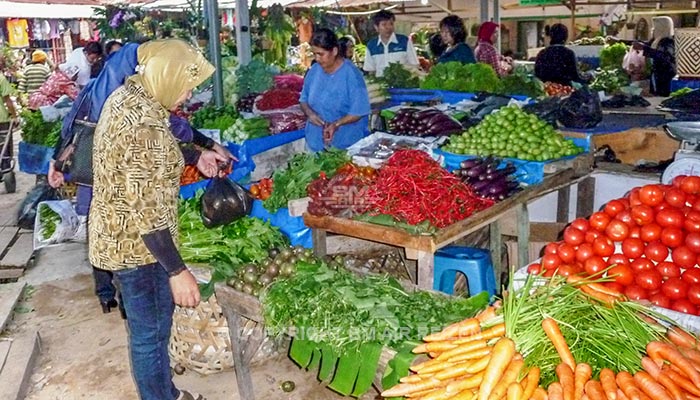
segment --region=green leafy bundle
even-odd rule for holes
[[[42,227],[41,231],[41,235],[44,240],[49,239],[55,232],[58,225],[61,221],[61,217],[55,211],[45,204],[40,204],[38,209],[40,223]]]
[[[595,78],[589,87],[596,91],[603,91],[608,94],[613,94],[623,87],[629,85],[630,79],[626,72],[619,67],[614,68],[597,69]]]
[[[281,208],[287,207],[288,200],[303,198],[307,196],[306,188],[313,180],[318,179],[322,171],[330,178],[340,166],[350,161],[350,159],[345,151],[333,149],[328,151],[316,153],[303,153],[295,155],[290,161],[286,168],[278,170],[273,174],[273,189],[270,197],[265,200],[263,204],[266,209],[272,213],[276,213]]]
[[[525,68],[518,67],[513,72],[513,73],[502,78],[502,93],[508,95],[522,95],[534,98],[538,98],[545,95],[544,84],[540,80],[528,73]]]
[[[400,63],[396,62],[394,63],[390,63],[384,71],[383,76],[379,80],[385,83],[390,88],[417,88],[419,85],[419,78],[413,74]]]
[[[224,131],[234,124],[238,115],[233,105],[227,104],[222,107],[218,107],[212,104],[204,106],[195,112],[192,117],[192,126],[199,129],[218,129],[222,132]]]
[[[21,112],[22,122],[22,140],[27,143],[49,147],[55,147],[58,142],[62,125],[62,121],[60,120],[53,122],[45,122],[40,111],[25,110]]]
[[[270,67],[262,61],[257,59],[253,59],[246,65],[239,66],[235,73],[236,81],[235,90],[239,97],[242,97],[251,93],[261,93],[269,89],[273,86],[273,79],[274,73]]]
[[[483,63],[469,64],[464,64],[457,62],[440,63],[433,67],[419,86],[423,89],[432,89],[474,93],[480,92],[499,93],[502,89],[502,84],[496,73],[491,66]]]
[[[615,68],[621,68],[622,66],[623,60],[628,50],[627,46],[623,43],[614,43],[616,44],[609,45],[602,48],[600,52],[600,69]]]

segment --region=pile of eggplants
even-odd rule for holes
[[[460,163],[460,168],[453,170],[453,174],[460,177],[466,183],[481,197],[491,199],[495,201],[501,201],[522,190],[519,183],[515,178],[516,167],[510,162],[499,168],[502,163],[500,159],[489,157],[483,158],[476,158],[465,160]]]
[[[392,119],[388,121],[388,126],[390,133],[401,135],[425,137],[426,136],[445,136],[464,131],[460,123],[441,111],[433,108],[424,109],[410,108],[401,108]]]

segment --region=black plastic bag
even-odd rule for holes
[[[226,177],[215,177],[210,182],[201,198],[201,215],[204,225],[209,228],[228,224],[240,218],[249,214],[252,208],[253,199],[247,190],[235,182]]]
[[[556,96],[551,96],[534,103],[528,104],[522,107],[522,110],[527,113],[534,114],[551,125],[555,128],[558,128],[558,120],[559,116],[561,99]]]
[[[46,183],[42,183],[37,185],[31,190],[27,194],[18,211],[17,222],[17,226],[23,229],[33,230],[34,228],[36,213],[38,204],[44,201],[57,200],[61,200],[62,198],[59,192]]]
[[[597,93],[591,91],[585,86],[572,94],[561,102],[559,117],[559,122],[568,128],[585,129],[594,127],[602,121],[603,115],[600,100]]]

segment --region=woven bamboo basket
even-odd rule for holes
[[[233,359],[227,322],[214,295],[206,301],[201,301],[197,308],[185,308],[176,306],[173,316],[173,321],[169,346],[169,353],[172,362],[204,375],[216,373],[233,367]]]
[[[686,28],[682,29],[676,29],[674,34],[677,69],[677,73],[680,78],[700,78],[700,65],[697,61],[700,57],[700,28]]]

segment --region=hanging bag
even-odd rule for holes
[[[92,166],[93,146],[93,141],[96,124],[87,121],[79,120],[75,120],[72,127],[71,133],[72,139],[64,144],[60,152],[55,164],[56,169],[66,174],[70,174],[70,180],[75,183],[92,186],[93,182]]]

